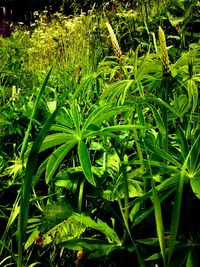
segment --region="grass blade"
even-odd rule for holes
[[[21,189],[21,197],[20,210],[17,233],[18,231],[18,262],[17,266],[22,267],[23,265],[23,259],[22,255],[23,253],[23,249],[26,233],[27,224],[29,209],[29,203],[31,190],[32,182],[37,162],[37,161],[39,150],[43,141],[56,117],[59,107],[58,107],[50,116],[40,132],[39,133],[34,142],[29,155],[27,165],[25,171],[24,181],[22,182]]]
[[[46,76],[44,81],[37,96],[37,98],[33,108],[29,124],[23,141],[21,150],[20,154],[22,159],[23,159],[24,154],[26,150],[28,143],[29,135],[32,127],[32,123],[34,119],[37,108],[40,100],[42,96],[48,82],[52,69],[51,67],[47,75]]]

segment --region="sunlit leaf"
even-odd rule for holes
[[[95,186],[96,184],[91,168],[91,163],[88,151],[85,143],[83,142],[85,141],[80,140],[78,143],[78,154],[81,166],[83,170],[83,172],[85,176],[89,183]]]

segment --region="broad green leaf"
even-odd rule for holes
[[[111,228],[104,222],[99,219],[97,219],[97,222],[96,222],[90,218],[90,217],[79,214],[76,214],[74,215],[76,220],[79,221],[88,227],[90,227],[99,231],[103,233],[106,237],[110,243],[116,243],[120,245],[121,245],[121,242],[115,231]]]
[[[58,167],[69,151],[75,146],[76,142],[72,141],[73,142],[69,142],[65,144],[64,144],[58,148],[53,152],[49,158],[47,163],[46,170],[45,178],[46,184],[48,184],[50,180],[55,173]]]
[[[84,174],[86,178],[89,183],[95,186],[96,185],[93,174],[91,168],[92,167],[88,151],[85,143],[83,142],[85,141],[80,140],[78,143],[78,154],[81,166]]]

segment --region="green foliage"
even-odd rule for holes
[[[200,159],[199,99],[198,90],[200,81],[199,77],[200,49],[199,42],[191,43],[191,38],[181,32],[177,32],[185,43],[172,41],[169,31],[174,31],[175,23],[170,16],[180,16],[174,12],[176,6],[185,12],[179,23],[184,30],[193,20],[192,12],[197,3],[193,1],[176,1],[175,5],[170,6],[168,1],[163,1],[163,8],[157,16],[153,17],[159,4],[146,0],[142,6],[137,6],[136,10],[141,16],[140,20],[123,2],[116,6],[115,15],[109,13],[108,5],[103,7],[104,13],[97,14],[94,8],[86,14],[69,18],[58,12],[49,18],[46,13],[38,16],[31,36],[19,29],[9,38],[1,40],[0,56],[3,60],[1,67],[1,100],[2,106],[0,124],[0,170],[1,204],[0,219],[3,230],[0,244],[1,264],[24,266],[71,266],[75,263],[85,265],[94,258],[99,266],[108,266],[109,262],[118,266],[125,260],[119,261],[120,257],[126,257],[128,266],[133,263],[137,266],[195,266],[199,247],[200,233],[199,222],[197,217],[200,195]],[[107,37],[106,23],[109,19],[121,46],[122,54],[120,58],[113,56],[112,45]],[[169,53],[168,75],[163,75],[161,54],[164,46],[165,57]],[[158,42],[158,21],[166,36],[166,46]],[[84,250],[84,257],[80,260],[74,253]],[[164,11],[168,17],[162,17]]]

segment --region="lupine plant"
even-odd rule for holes
[[[199,84],[200,48],[199,43],[191,44],[190,48],[177,58],[171,57],[173,47],[168,47],[168,39],[162,26],[157,27],[156,32],[148,32],[148,43],[139,44],[128,52],[123,51],[111,22],[104,18],[103,32],[107,31],[110,48],[105,48],[113,53],[100,60],[97,65],[95,54],[95,67],[88,66],[89,54],[81,59],[69,56],[70,47],[62,40],[67,34],[58,24],[68,20],[58,21],[55,35],[49,37],[62,46],[55,58],[43,49],[44,62],[40,66],[44,72],[33,86],[31,98],[21,95],[13,89],[10,99],[2,98],[3,108],[1,122],[1,139],[6,140],[6,130],[18,136],[10,149],[8,142],[1,144],[0,160],[1,180],[1,218],[3,229],[0,242],[1,266],[90,266],[126,266],[154,267],[197,266],[200,237],[199,221],[196,216],[200,197],[200,160],[199,103],[198,92]],[[33,50],[29,49],[28,53],[32,70],[36,68],[33,52],[39,53],[39,48],[36,49],[36,40],[49,49],[39,36],[45,36],[43,26],[53,33],[52,25],[46,21],[44,25],[41,23],[32,36]],[[85,36],[85,24],[93,25],[93,17],[84,15],[76,19],[82,21]],[[6,192],[12,196],[12,206],[6,204]],[[49,69],[42,84],[38,89],[38,82],[44,77],[45,69]],[[15,122],[16,127],[15,132],[10,126]],[[89,41],[94,40],[90,30]],[[74,71],[77,61],[80,66]],[[70,63],[73,71],[68,71]],[[16,120],[19,113],[21,120]],[[76,23],[73,18],[70,23]],[[146,30],[149,30],[145,21]]]

